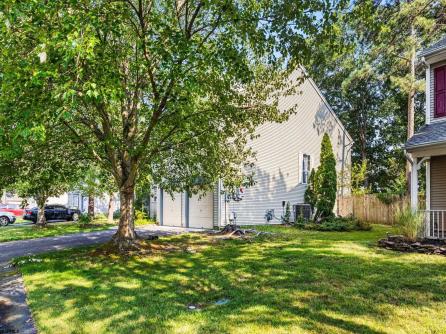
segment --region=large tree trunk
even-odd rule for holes
[[[95,212],[94,211],[94,201],[95,199],[93,195],[89,194],[88,201],[88,215],[90,219],[94,219]]]
[[[44,197],[39,197],[35,200],[37,200],[38,209],[36,225],[40,227],[45,227],[47,222],[46,223],[45,212],[45,205],[47,198],[43,196]]]
[[[115,204],[114,195],[115,194],[111,193],[109,195],[108,213],[108,217],[107,219],[109,223],[113,223],[113,214],[115,210]]]
[[[415,74],[416,66],[416,52],[415,45],[413,45],[410,56],[410,76],[411,80],[410,87],[408,95],[407,118],[407,139],[409,139],[414,135],[415,111],[415,82],[416,76],[415,78],[416,72]],[[406,160],[406,180],[409,191],[410,191],[411,173],[411,169],[412,167],[410,162]],[[416,38],[415,33],[415,29],[413,23],[411,25],[411,35],[414,40]]]
[[[128,188],[120,191],[120,217],[119,226],[117,231],[115,235],[113,236],[112,241],[118,246],[119,250],[124,250],[131,249],[135,246],[135,242],[137,237],[134,227],[134,188]]]
[[[363,163],[367,160],[367,169],[369,168],[368,161],[367,151],[366,132],[366,126],[363,122],[362,125],[359,131],[359,142],[361,158],[361,163]],[[366,174],[364,178],[362,186],[366,189],[368,189],[369,185],[369,179],[367,173]]]

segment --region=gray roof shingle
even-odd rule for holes
[[[423,126],[406,142],[405,147],[406,149],[410,149],[414,148],[428,145],[433,144],[438,144],[443,142],[446,143],[446,121],[442,121],[440,122],[436,122],[431,124],[427,124]]]
[[[446,49],[446,35],[444,35],[440,40],[426,48],[419,53],[419,56],[422,57],[430,55],[441,50]]]

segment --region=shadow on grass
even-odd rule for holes
[[[182,251],[139,257],[122,258],[104,257],[90,258],[88,249],[46,255],[41,263],[28,263],[22,267],[29,293],[29,301],[41,331],[51,333],[78,332],[115,333],[231,333],[237,329],[242,333],[289,332],[303,331],[313,333],[386,333],[381,324],[394,319],[397,308],[419,309],[430,308],[433,304],[446,302],[444,291],[446,260],[418,255],[398,257],[391,252],[379,251],[368,245],[372,241],[359,233],[337,234],[315,233],[288,235],[250,242],[240,241],[219,241],[195,252]],[[184,235],[171,238],[173,242],[187,245],[186,250],[205,243],[198,236]],[[231,301],[224,306],[216,306],[215,301],[225,297]],[[197,305],[200,311],[191,311],[186,307],[191,304]],[[359,242],[353,242],[355,234],[361,236]]]
[[[13,241],[55,236],[85,232],[90,232],[108,229],[116,225],[109,223],[105,220],[96,220],[89,224],[83,224],[76,222],[48,222],[46,226],[42,227],[36,225],[16,226],[12,225],[5,228],[0,228],[0,242]]]

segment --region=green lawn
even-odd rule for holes
[[[46,228],[41,228],[34,225],[18,226],[10,225],[6,227],[0,227],[0,242],[38,238],[83,232],[89,232],[107,229],[113,226],[117,226],[114,224],[109,224],[104,220],[98,220],[93,222],[93,224],[87,226],[83,226],[79,223],[67,223],[63,222],[59,223],[48,223]]]
[[[314,232],[281,227],[267,228],[281,234],[251,242],[239,240],[217,240],[192,234],[165,238],[153,243],[153,254],[122,258],[109,255],[99,255],[90,249],[81,249],[49,254],[40,258],[41,262],[27,262],[20,265],[28,293],[29,302],[40,333],[260,333],[418,333],[446,333],[446,257],[415,254],[403,254],[376,248],[374,243],[390,229],[376,225],[371,232]],[[214,305],[222,297],[230,300],[227,305]],[[198,305],[199,311],[188,310],[188,304]]]

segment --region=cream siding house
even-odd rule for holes
[[[406,144],[406,150],[409,154],[412,165],[411,184],[411,204],[413,210],[418,210],[418,171],[425,163],[426,171],[426,201],[425,224],[425,237],[446,239],[446,179],[445,175],[446,167],[446,35],[431,46],[420,52],[419,56],[426,69],[426,107],[425,123]]]
[[[311,79],[306,79],[299,87],[299,93],[281,98],[278,106],[283,110],[297,104],[297,110],[285,123],[268,123],[259,127],[257,131],[258,137],[248,144],[256,151],[256,159],[254,169],[254,176],[255,184],[251,187],[244,189],[242,201],[226,201],[222,181],[217,184],[214,192],[207,194],[200,199],[196,196],[189,197],[186,193],[175,194],[173,198],[159,189],[157,196],[157,220],[162,225],[204,228],[220,227],[226,225],[235,214],[237,223],[245,225],[258,224],[266,224],[265,215],[267,210],[274,210],[276,216],[280,217],[283,209],[282,202],[288,202],[292,205],[304,202],[304,194],[311,169],[318,167],[322,137],[326,132],[330,136],[337,161],[338,175],[348,175],[352,139],[326,101],[318,88]],[[291,81],[302,75],[303,71],[297,70],[291,75]],[[348,192],[347,187],[339,187],[339,192]]]

